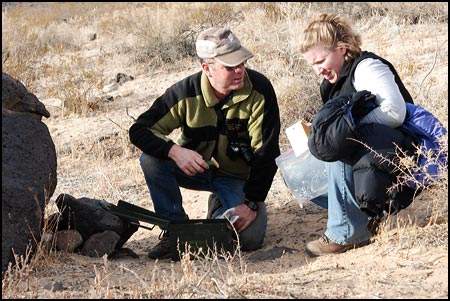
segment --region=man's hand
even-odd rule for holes
[[[234,215],[240,217],[234,222],[233,226],[235,227],[237,232],[239,233],[246,229],[256,218],[257,214],[257,212],[250,209],[247,205],[243,204],[242,204],[235,207]]]
[[[190,176],[194,176],[195,174],[203,172],[205,169],[209,169],[209,166],[200,154],[195,151],[182,147],[176,144],[174,144],[169,151],[168,156],[170,159],[174,160],[177,165],[186,175]]]

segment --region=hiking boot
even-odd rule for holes
[[[163,235],[159,237],[160,241],[160,242],[149,251],[148,256],[151,259],[167,259],[172,257],[170,246],[169,236],[167,231],[162,232]]]
[[[215,193],[211,193],[208,200],[208,208],[207,215],[206,219],[211,219],[215,211],[219,209],[222,206],[220,201],[218,197]]]
[[[368,244],[370,240],[357,244],[352,244],[344,245],[338,244],[332,241],[324,234],[322,237],[317,240],[307,243],[305,250],[307,254],[311,257],[313,257],[330,254],[335,254],[342,253],[348,250],[356,248],[361,247]]]

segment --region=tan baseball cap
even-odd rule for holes
[[[201,32],[198,37],[196,43],[196,50],[199,57],[203,59],[209,59],[213,58],[215,59],[225,66],[232,67],[239,65],[254,56],[249,50],[241,46],[240,40],[228,29],[212,27]]]

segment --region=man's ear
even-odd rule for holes
[[[202,62],[201,66],[204,72],[209,76],[210,76],[210,68],[209,64],[203,63]]]

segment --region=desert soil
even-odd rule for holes
[[[284,185],[281,175],[277,174],[267,201],[268,211],[268,225],[267,234],[263,248],[254,252],[242,253],[242,259],[252,290],[246,292],[245,297],[265,298],[448,298],[448,247],[440,242],[430,243],[430,239],[421,239],[421,235],[407,234],[411,232],[423,231],[423,236],[429,236],[435,231],[445,231],[447,224],[424,227],[427,222],[425,199],[420,199],[397,217],[393,217],[379,236],[374,237],[370,245],[341,254],[315,258],[308,257],[304,251],[305,243],[319,237],[325,230],[327,218],[327,211],[308,202],[301,208]],[[56,145],[62,155],[58,159],[60,174],[54,198],[61,193],[68,193],[76,197],[93,197],[92,189],[96,186],[94,172],[95,157],[79,157],[76,166],[68,166],[66,162],[73,164],[74,148],[92,144],[104,138],[119,135],[131,125],[132,120],[128,115],[136,117],[147,108],[151,101],[172,83],[197,70],[197,65],[184,72],[169,75],[165,74],[138,77],[109,92],[115,100],[104,105],[103,111],[84,117],[57,117],[59,108],[47,105],[54,115],[46,121]],[[94,267],[104,266],[103,259],[88,258],[77,254],[60,254],[53,264],[35,276],[37,296],[48,294],[43,287],[57,281],[63,284],[64,290],[52,294],[63,296],[80,297],[92,296],[95,276]],[[179,266],[169,260],[152,261],[146,257],[147,249],[158,242],[159,228],[150,231],[140,228],[125,245],[139,255],[138,259],[124,258],[111,261],[107,264],[120,270],[120,265],[133,272],[115,273],[108,278],[111,287],[134,289],[139,279],[147,279],[155,268],[165,271],[180,270]],[[137,162],[139,153],[135,152],[122,163],[134,166],[135,175],[130,175],[132,183],[119,187],[111,186],[111,190],[117,190],[107,201],[114,203],[120,198],[149,209],[153,208]],[[205,218],[208,192],[182,190],[186,210],[191,218]],[[414,226],[401,224],[412,219]],[[65,154],[64,148],[73,149]],[[79,186],[71,182],[80,181]]]

